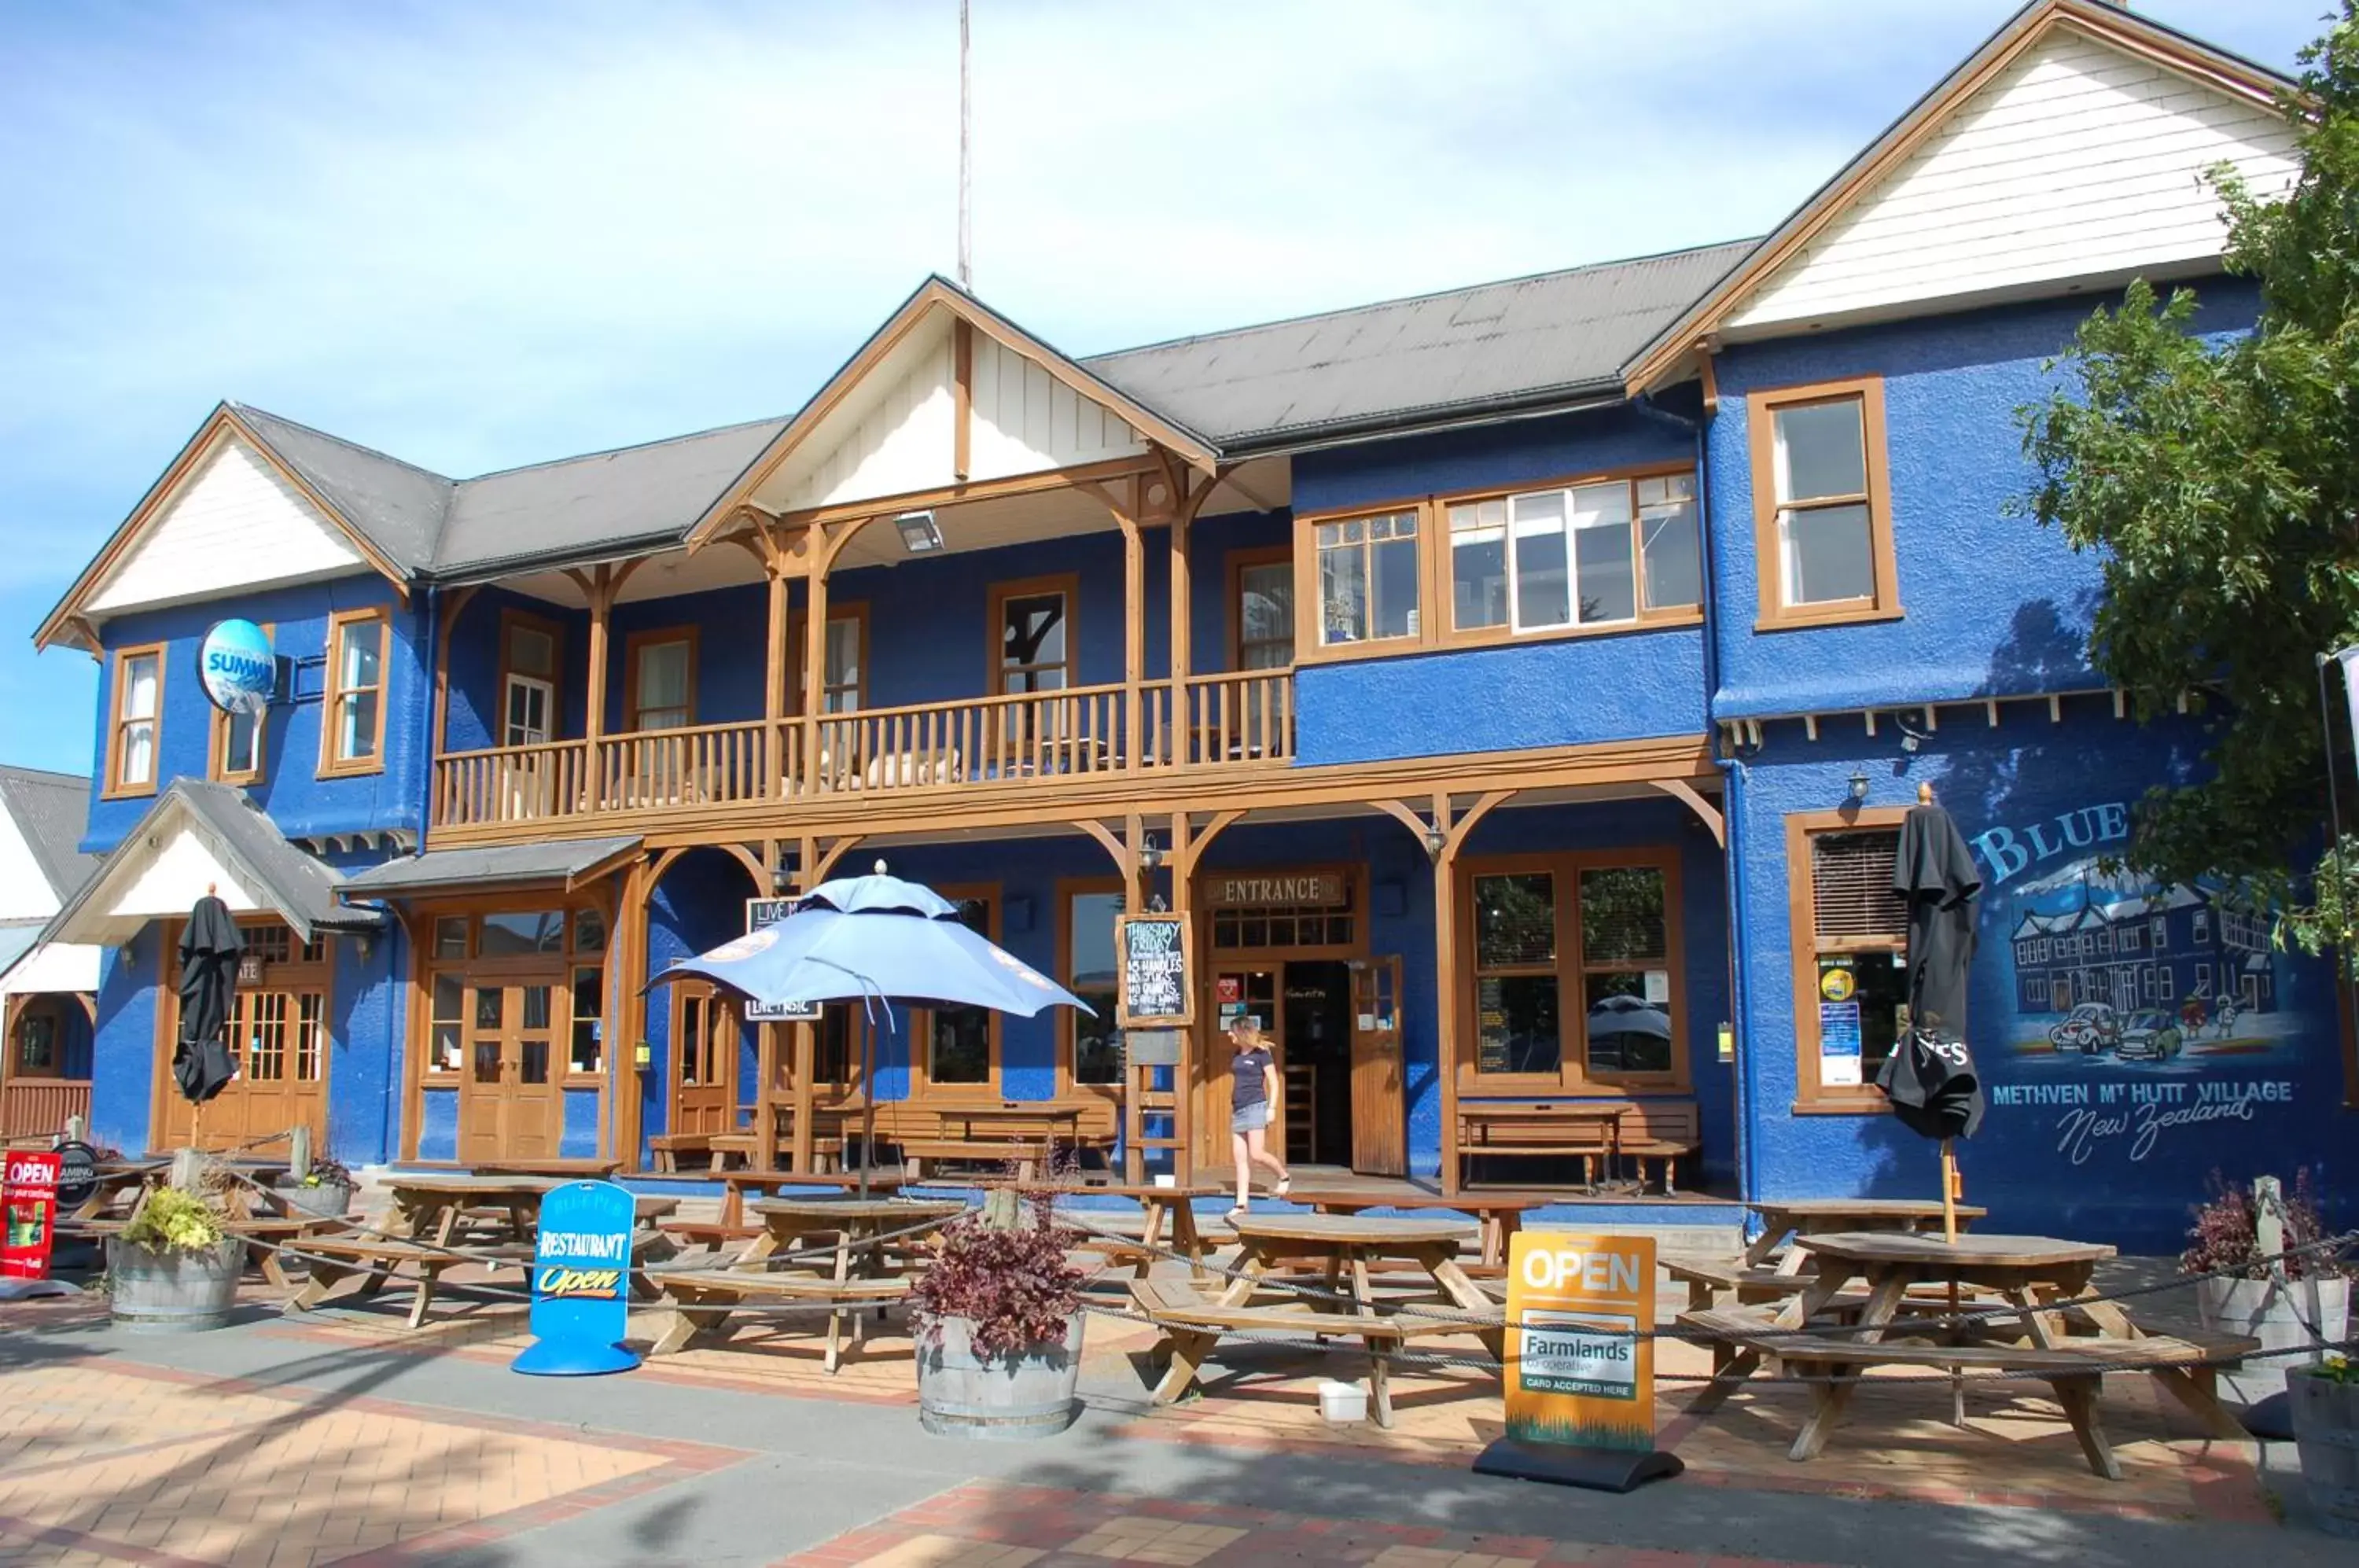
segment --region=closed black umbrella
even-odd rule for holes
[[[243,946],[238,929],[226,905],[210,891],[192,909],[179,946],[180,1024],[173,1064],[174,1079],[187,1099],[198,1105],[217,1095],[236,1074],[236,1062],[222,1037],[232,1010]]]
[[[1932,800],[1930,785],[1919,787],[1919,801],[1904,818],[1894,872],[1893,893],[1907,901],[1908,993],[1910,1026],[1878,1073],[1877,1084],[1892,1104],[1897,1119],[1920,1135],[1943,1140],[1975,1133],[1986,1103],[1964,1034],[1969,973],[1976,944],[1975,920],[1981,877],[1965,842],[1950,814]]]

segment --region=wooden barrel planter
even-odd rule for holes
[[[972,1347],[968,1320],[947,1316],[921,1334],[916,1347],[921,1422],[927,1431],[940,1435],[989,1440],[1023,1440],[1053,1436],[1068,1429],[1078,1414],[1077,1390],[1083,1341],[1083,1314],[1073,1313],[1062,1340],[1036,1344],[1018,1356],[984,1360]]]
[[[145,1333],[198,1332],[223,1326],[234,1303],[247,1247],[243,1239],[226,1236],[211,1249],[157,1251],[115,1236],[108,1244],[108,1279],[113,1322],[128,1331]]]
[[[2303,1367],[2288,1374],[2287,1380],[2294,1432],[2303,1477],[2321,1529],[2347,1539],[2359,1539],[2359,1382],[2339,1382],[2317,1370]]]
[[[2273,1394],[2286,1385],[2287,1373],[2295,1367],[2317,1363],[2327,1346],[2343,1341],[2348,1332],[2350,1280],[2337,1276],[2293,1280],[2282,1285],[2271,1280],[2207,1278],[2196,1281],[2199,1315],[2204,1330],[2259,1339],[2264,1354],[2244,1368],[2223,1375],[2223,1394],[2250,1404]]]

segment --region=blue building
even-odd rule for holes
[[[2209,895],[2033,910],[2016,895],[2126,837],[2129,800],[2196,765],[2193,728],[2135,724],[2085,659],[2098,564],[2004,507],[2027,485],[2016,418],[2077,322],[2133,277],[2193,281],[2212,331],[2250,323],[2253,290],[2220,276],[2218,204],[2197,176],[2225,160],[2264,192],[2291,180],[2294,146],[2263,69],[2095,0],[2039,0],[2015,17],[1770,235],[1075,359],[940,278],[926,280],[792,416],[457,481],[238,404],[214,410],[38,631],[102,661],[87,850],[108,856],[51,934],[103,945],[92,1116],[113,1143],[234,1142],[306,1121],[347,1161],[606,1156],[637,1166],[740,1156],[807,1167],[839,1157],[859,1111],[907,1150],[992,1128],[1054,1128],[1136,1171],[1225,1164],[1223,1018],[1252,1013],[1277,1038],[1291,1155],[1365,1173],[1526,1182],[1562,1179],[1615,1107],[1621,1150],[1721,1194],[1930,1192],[1931,1153],[1891,1120],[1870,1084],[1897,1025],[1898,905],[1883,890],[1903,809],[1929,783],[1970,834],[1987,877],[1971,1030],[1996,1103],[1966,1178],[2007,1225],[2166,1241],[2209,1169],[2324,1161],[2352,1090],[2328,972],[2261,952]],[[917,1013],[880,1034],[864,1083],[859,1019],[749,1027],[727,998],[647,977],[745,929],[747,903],[882,860],[962,899],[977,929],[1099,1004],[1099,1018]],[[168,1090],[174,920],[211,886],[252,922],[258,961],[235,1022],[246,1071],[196,1127]],[[2259,1050],[2223,1036],[2156,1062],[2055,1051],[2047,1029],[2126,969],[2132,986],[2234,988],[2272,1022]],[[1176,1068],[1137,1061],[1112,1027],[1114,918],[1158,898],[1191,921],[1197,998]],[[282,668],[277,697],[257,719],[206,702],[198,649],[224,618],[261,625]],[[2125,1138],[2086,1116],[2131,1083],[2193,1112]],[[2119,943],[2169,921],[2169,964]]]

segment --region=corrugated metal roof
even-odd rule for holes
[[[696,522],[788,423],[767,419],[660,441],[488,474],[460,483],[433,561],[438,573],[451,574],[536,557],[562,556],[601,544],[675,539]]]
[[[343,898],[397,896],[430,888],[572,879],[636,848],[642,841],[636,835],[439,851],[385,863],[347,878],[340,891]]]
[[[1620,368],[1661,326],[1751,250],[1745,241],[1593,266],[1190,338],[1089,358],[1082,365],[1128,395],[1202,432],[1226,451],[1419,418],[1549,393],[1618,392]]]
[[[73,894],[102,864],[100,856],[83,854],[78,847],[87,822],[91,786],[86,777],[0,765],[0,801],[16,820],[30,850],[60,903]]]
[[[1075,362],[1111,388],[1225,452],[1264,450],[1346,430],[1406,427],[1496,406],[1618,393],[1625,361],[1751,248],[1750,241],[1597,265],[1135,348]],[[255,408],[231,406],[258,437],[394,563],[413,573],[462,576],[670,542],[685,534],[791,420],[767,419],[456,481]]]

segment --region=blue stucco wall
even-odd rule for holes
[[[1743,1037],[1753,1081],[1755,1177],[1761,1195],[1938,1196],[1936,1149],[1885,1115],[1796,1116],[1795,1007],[1784,823],[1788,813],[1839,809],[1854,769],[1869,777],[1871,806],[1911,804],[1919,781],[1930,781],[1973,845],[1985,878],[1966,1031],[1993,1101],[1981,1136],[1959,1147],[1968,1200],[1990,1207],[1989,1229],[2108,1240],[2136,1252],[2174,1251],[2211,1170],[2236,1181],[2310,1164],[2348,1189],[2335,1159],[2348,1142],[2335,994],[2327,965],[2268,952],[2253,973],[2272,1004],[2245,1016],[2225,1038],[2208,1025],[2167,1063],[2055,1051],[2048,1036],[2057,1018],[2021,1004],[2009,934],[2026,912],[2137,895],[2100,861],[2120,846],[2128,810],[2150,784],[2188,776],[2198,748],[2191,725],[2142,728],[2113,717],[2109,701],[2093,697],[2070,703],[2060,725],[2039,708],[2004,709],[2001,725],[1945,725],[1914,758],[1848,724],[1808,742],[1798,724],[1771,725],[1762,752],[1744,764],[1733,799],[1742,842],[1741,894],[1750,995]]]
[[[148,1149],[162,944],[159,926],[150,925],[134,942],[103,952],[98,996],[98,1025],[92,1050],[92,1136],[96,1145],[136,1156]]]
[[[397,924],[389,924],[364,960],[354,938],[337,938],[331,1006],[327,1151],[348,1165],[384,1162],[398,1149],[407,986],[400,981],[410,970],[408,945]]]
[[[1972,312],[1726,349],[1716,361],[1721,403],[1708,436],[1707,479],[1712,521],[1720,661],[1714,716],[1725,718],[2093,687],[2104,683],[2085,664],[2085,640],[2102,576],[2099,557],[2074,554],[2059,533],[2002,509],[2027,491],[2033,475],[2023,455],[2016,409],[2042,400],[2058,383],[2044,368],[2095,303],[2086,299]],[[1748,417],[1753,391],[1875,374],[1884,377],[1888,469],[1901,620],[1824,628],[1756,633],[1759,604]],[[2215,279],[2201,286],[2201,331],[2224,333],[2250,324],[2255,295],[2247,285]]]
[[[98,798],[106,762],[105,715],[112,710],[113,648],[165,641],[158,783],[184,775],[203,779],[208,773],[212,710],[197,678],[197,649],[209,626],[233,615],[272,626],[275,649],[295,660],[292,702],[272,706],[266,723],[266,775],[247,790],[289,836],[397,829],[417,832],[421,825],[425,733],[429,707],[420,659],[422,613],[400,606],[391,584],[372,574],[254,593],[240,598],[121,616],[105,625],[93,756],[93,797],[84,850],[108,851],[154,804],[150,796],[108,800]],[[386,707],[382,771],[324,780],[319,777],[328,616],[334,611],[393,605],[386,671]]]
[[[1625,407],[1305,452],[1293,459],[1292,509],[1301,515],[1406,501],[1452,492],[1560,480],[1625,467],[1694,460],[1695,438],[1677,424]]]

